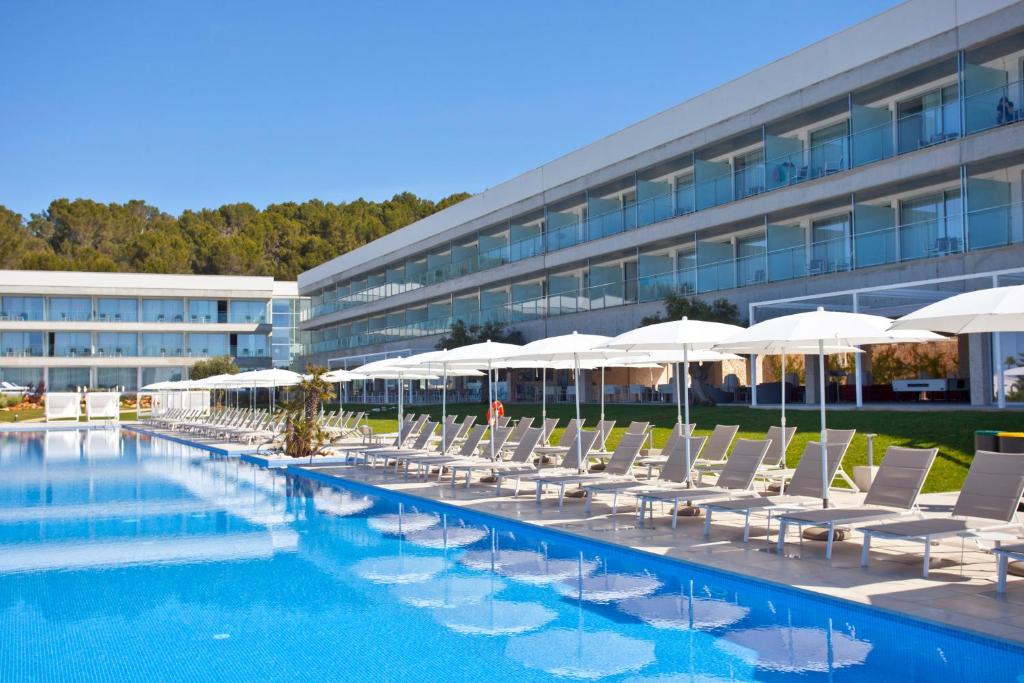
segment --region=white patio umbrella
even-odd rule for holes
[[[325,372],[322,376],[322,380],[338,385],[339,413],[343,413],[343,394],[341,385],[349,382],[369,379],[364,375],[340,368]]]
[[[402,425],[404,420],[403,383],[405,379],[415,380],[420,379],[437,379],[436,375],[427,371],[395,365],[396,359],[385,359],[379,361],[375,361],[356,368],[356,372],[369,378],[382,379],[394,379],[398,381],[398,394],[397,411],[399,440],[401,440]]]
[[[449,376],[470,376],[474,368],[466,368],[464,364],[457,364],[446,359],[448,350],[438,350],[395,359],[395,364],[404,367],[421,369],[431,372],[440,372],[442,383],[442,409],[441,413],[442,445],[448,444],[446,431],[447,427],[447,404],[446,397],[448,380]]]
[[[978,290],[955,295],[924,307],[892,322],[892,330],[921,329],[954,334],[981,333],[993,333],[993,355],[999,363],[997,393],[998,407],[1005,408],[1005,386],[1003,380],[1004,373],[998,332],[1024,332],[1024,284]]]
[[[817,349],[819,372],[819,398],[821,457],[822,461],[823,507],[828,507],[830,482],[828,480],[825,387],[825,356],[827,347],[849,347],[864,344],[886,344],[943,340],[941,336],[921,330],[889,331],[892,321],[885,317],[856,313],[829,311],[820,306],[817,310],[774,318],[752,325],[716,346],[716,349],[742,353],[773,354],[792,349]]]
[[[532,360],[545,362],[568,361],[573,362],[575,390],[575,409],[577,422],[580,421],[580,375],[581,364],[588,361],[605,360],[626,355],[622,351],[602,347],[611,338],[600,335],[574,333],[537,340],[522,347],[519,353],[509,360],[520,361]],[[576,436],[577,450],[581,452],[582,437],[578,429]]]
[[[497,363],[515,355],[523,347],[516,345],[488,340],[484,342],[469,345],[445,351],[435,362],[440,362],[444,364],[450,374],[452,368],[467,368],[486,369],[488,380],[488,410],[491,417],[488,425],[492,432],[489,439],[491,460],[495,459],[495,440],[493,432],[496,423],[497,415],[490,409],[494,402],[492,373]]]
[[[251,387],[254,392],[256,388],[266,388],[270,390],[271,413],[275,410],[276,387],[297,385],[304,380],[304,376],[299,373],[280,368],[268,368],[242,373],[235,375],[236,381],[240,382],[239,387]]]
[[[682,352],[682,374],[676,364],[677,423],[681,426],[690,423],[689,410],[689,366],[692,353],[711,350],[713,346],[731,337],[743,329],[737,326],[721,323],[689,319],[685,317],[680,320],[665,322],[638,328],[619,335],[606,343],[608,348],[637,352]],[[690,440],[684,438],[687,484],[692,484],[690,470],[692,463]],[[680,373],[684,386],[681,393],[679,385]]]

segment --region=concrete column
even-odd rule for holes
[[[818,405],[818,359],[817,355],[805,355],[805,404],[814,405]]]
[[[982,406],[991,404],[992,388],[992,369],[990,349],[988,341],[988,335],[976,333],[967,335],[968,358],[970,378],[970,396],[972,405]]]

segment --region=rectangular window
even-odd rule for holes
[[[58,332],[53,334],[53,344],[52,355],[58,357],[87,357],[92,355],[91,335],[87,332]]]
[[[123,388],[124,391],[133,392],[138,389],[137,378],[138,376],[136,368],[110,368],[102,367],[97,369],[97,374],[96,387],[100,389],[116,389]]]
[[[266,335],[246,334],[231,335],[236,340],[233,355],[240,358],[247,358],[251,357],[264,358],[269,356]]]
[[[87,321],[92,319],[92,299],[80,297],[74,298],[55,298],[50,298],[49,313],[48,320],[55,321]]]
[[[50,368],[48,373],[49,381],[48,390],[58,392],[73,391],[77,391],[82,388],[89,388],[90,384],[90,370],[87,368]]]
[[[144,322],[157,322],[161,323],[176,322],[182,322],[184,317],[184,305],[182,299],[143,299],[142,304],[142,318]]]
[[[45,320],[44,312],[45,306],[43,297],[2,296],[2,311],[0,311],[0,319],[7,320],[38,321]]]
[[[227,321],[218,315],[219,308],[217,300],[213,300],[193,299],[188,301],[188,321],[191,323],[222,323]]]
[[[815,221],[812,226],[812,253],[808,271],[811,275],[848,270],[851,262],[850,231],[850,221],[848,213],[843,215]]]
[[[11,357],[34,356],[45,356],[45,345],[44,332],[4,332],[0,338],[0,345],[2,345],[4,355]]]
[[[156,367],[152,368],[142,368],[142,385],[144,386],[158,382],[171,381],[178,381],[184,378],[184,368],[178,367]]]
[[[189,355],[195,357],[209,357],[227,355],[230,353],[230,349],[229,338],[227,334],[214,334],[190,333],[188,337],[188,347]]]
[[[138,355],[138,335],[134,333],[121,333],[101,332],[97,334],[96,355],[110,357],[130,357]]]
[[[170,356],[184,356],[183,339],[183,335],[178,333],[146,333],[142,335],[143,356],[163,357]]]
[[[102,298],[97,300],[97,317],[100,321],[107,322],[138,322],[138,300],[134,299],[118,298]]]
[[[814,178],[844,170],[848,168],[847,141],[847,121],[843,122],[812,132],[810,136],[810,162],[809,177]]]
[[[266,322],[267,310],[267,301],[236,300],[229,302],[229,322],[234,323],[262,323]]]

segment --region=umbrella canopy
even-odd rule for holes
[[[670,321],[642,327],[621,334],[606,343],[605,347],[627,351],[681,353],[683,358],[675,361],[683,364],[682,372],[676,371],[677,424],[689,424],[689,373],[690,353],[698,351],[707,351],[717,344],[741,331],[740,327],[722,323],[689,319],[685,317],[680,320]],[[686,481],[691,484],[690,473],[692,460],[690,440],[685,438]],[[683,389],[678,386],[682,374]]]
[[[382,379],[393,379],[398,381],[397,404],[397,412],[398,432],[401,433],[404,421],[403,384],[404,379],[416,380],[423,379],[437,379],[436,375],[428,372],[413,368],[409,368],[395,365],[396,359],[391,358],[372,362],[356,368],[356,372],[369,378]],[[402,445],[400,435],[398,445]]]
[[[721,600],[680,595],[659,595],[655,596],[633,598],[622,601],[618,606],[622,611],[656,628],[680,630],[710,630],[729,626],[745,618],[749,612],[748,608]]]
[[[806,627],[777,626],[750,629],[732,632],[715,641],[715,646],[760,669],[790,673],[815,672],[827,673],[833,670],[863,663],[872,649],[870,642],[828,629]]]
[[[446,360],[448,350],[438,350],[395,359],[395,366],[440,373],[442,381],[442,417],[441,421],[442,437],[442,444],[448,444],[447,433],[447,392],[448,378],[456,376],[479,376],[483,374],[474,369],[472,363],[465,364]]]
[[[538,340],[521,347],[521,351],[510,360],[517,361],[541,361],[546,363],[562,361],[569,361],[573,362],[575,394],[576,420],[580,424],[580,383],[579,379],[580,363],[589,360],[607,359],[624,355],[621,351],[601,347],[610,338],[599,335],[580,334],[574,331],[572,334],[556,336]],[[580,430],[576,430],[577,452],[582,452],[582,437]]]
[[[336,369],[323,373],[322,379],[330,383],[344,383],[348,382],[369,379],[366,375],[343,369]]]
[[[364,559],[355,564],[353,568],[356,574],[363,578],[375,583],[386,584],[403,584],[416,583],[428,581],[445,569],[445,563],[443,557],[432,557],[409,555],[399,555]]]
[[[514,638],[507,644],[506,655],[527,667],[543,671],[556,676],[580,679],[598,679],[641,669],[655,661],[655,647],[653,642],[628,637],[613,631],[590,631],[567,629],[552,629],[540,633]]]
[[[445,367],[446,375],[450,375],[454,367],[487,369],[488,406],[492,406],[496,397],[492,394],[494,387],[492,372],[495,367],[495,363],[516,354],[522,347],[515,345],[488,340],[484,342],[464,346],[445,351],[434,360]],[[489,427],[493,430],[497,416],[496,411],[489,410]],[[495,460],[496,456],[494,445],[495,441],[492,434],[489,440],[491,460]]]
[[[825,387],[825,356],[827,347],[847,347],[865,344],[889,344],[907,342],[940,341],[944,337],[922,330],[890,330],[892,320],[881,316],[825,310],[822,306],[815,311],[799,313],[770,319],[740,330],[737,334],[717,345],[715,349],[743,353],[774,354],[789,351],[816,349],[818,357],[820,430],[823,488],[823,506],[828,508],[830,483],[828,480]]]
[[[1024,331],[1024,285],[1017,285],[965,292],[931,304],[900,318],[892,323],[892,330],[913,329],[922,329],[956,334],[1014,332]],[[992,341],[994,358],[998,359],[997,405],[1001,408],[1006,406],[1005,385],[1003,380],[1004,370],[999,335],[994,333]]]
[[[439,609],[451,609],[467,605],[476,605],[505,588],[505,584],[491,577],[447,575],[428,582],[396,585],[392,590],[401,602],[415,607]]]
[[[894,330],[928,330],[955,334],[1024,331],[1024,285],[1014,285],[967,292],[953,296],[926,306],[894,321],[890,327]]]
[[[297,385],[304,380],[304,375],[289,370],[278,368],[269,368],[240,373],[233,376],[240,386],[255,386],[268,387],[291,386]]]

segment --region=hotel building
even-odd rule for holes
[[[532,339],[573,331],[614,334],[639,325],[641,318],[661,311],[670,290],[705,299],[727,298],[751,321],[817,306],[895,316],[964,289],[1024,281],[1024,86],[1024,3],[1004,0],[913,0],[839,33],[299,275],[298,290],[311,301],[299,328],[309,335],[303,358],[334,367],[362,354],[431,348],[454,321],[506,323]],[[959,376],[976,404],[998,401],[1004,390],[993,370],[1024,350],[1024,336],[974,335],[961,339]],[[858,403],[871,371],[858,362],[855,380]],[[758,362],[755,358],[747,380],[756,387]]]
[[[81,387],[101,389],[123,386],[128,393],[153,382],[188,378],[189,368],[203,358],[231,355],[242,369],[277,366],[288,367],[300,348],[296,329],[305,299],[298,295],[296,282],[276,282],[269,277],[22,271],[0,271],[0,380],[34,388],[41,385],[52,391],[74,391]]]

